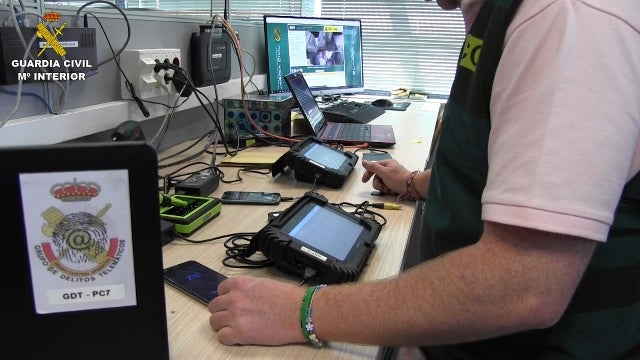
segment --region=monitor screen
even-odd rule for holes
[[[355,93],[364,91],[361,21],[356,19],[341,19],[264,15],[265,46],[267,54],[267,81],[269,94],[288,93],[289,89],[282,76],[299,71],[303,73],[314,95]]]

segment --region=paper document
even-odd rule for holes
[[[240,151],[234,156],[226,156],[219,165],[222,166],[233,166],[240,167],[256,165],[271,165],[277,161],[281,156],[289,150],[287,147],[261,147],[259,148],[251,148]]]

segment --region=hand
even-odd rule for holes
[[[219,295],[209,303],[208,308],[211,314],[210,319],[210,325],[218,334],[217,338],[223,344],[227,345],[244,344],[277,345],[305,342],[300,325],[300,308],[304,294],[306,288],[270,279],[241,276],[224,280],[218,287]]]
[[[363,160],[362,164],[366,171],[365,172],[362,177],[362,182],[367,183],[373,176],[373,188],[385,194],[402,194],[406,193],[406,182],[411,172],[394,159],[387,159],[376,162],[372,162]]]

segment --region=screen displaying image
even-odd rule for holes
[[[361,24],[360,20],[352,19],[337,19],[264,15],[264,30],[268,64],[268,92],[272,94],[289,92],[288,88],[283,79],[284,75],[298,71],[303,73],[314,95],[351,93],[364,91],[363,74],[362,41]]]
[[[300,211],[301,217],[296,216],[281,228],[288,235],[314,248],[339,260],[344,261],[352,248],[363,231],[363,227],[355,221],[327,208],[312,203],[308,203]]]
[[[337,170],[339,170],[347,160],[347,157],[341,152],[330,147],[315,143],[310,143],[301,150],[301,153],[308,159],[326,168]]]

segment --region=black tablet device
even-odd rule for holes
[[[159,212],[157,156],[155,149],[143,142],[105,142],[0,148],[0,186],[3,190],[3,250],[11,259],[0,262],[5,290],[0,298],[0,307],[12,313],[2,321],[7,330],[0,351],[0,359],[43,359],[48,358],[71,359],[169,359],[169,355]],[[36,340],[37,346],[23,346]]]
[[[311,282],[322,283],[338,283],[356,280],[365,266],[381,228],[380,224],[369,218],[364,218],[348,212],[328,202],[326,198],[316,193],[308,192],[280,215],[272,220],[253,237],[257,247],[264,255],[274,261],[276,267],[286,273],[302,277]]]
[[[294,145],[287,153],[281,156],[272,167],[272,175],[275,176],[283,171],[287,167],[293,170],[296,179],[300,181],[323,184],[332,188],[338,188],[342,186],[352,171],[359,158],[356,154],[348,151],[342,151],[327,144],[317,137],[309,137]]]

